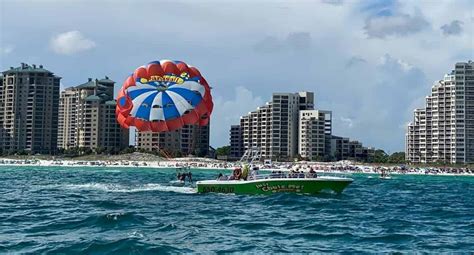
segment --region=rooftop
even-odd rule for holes
[[[108,78],[110,77],[105,76],[105,78],[100,80],[96,79],[88,78],[88,81],[85,83],[76,86],[76,88],[81,89],[91,88],[92,89],[98,87],[108,87],[105,85],[113,85],[116,83],[112,80]]]
[[[44,74],[44,72],[53,74],[52,72],[44,68],[43,69],[43,65],[40,65],[38,66],[34,64],[33,65],[29,65],[25,63],[21,63],[21,66],[14,68],[16,67],[10,67],[10,69],[8,70],[3,71],[2,73],[19,72],[39,72],[37,73],[43,72]]]
[[[108,84],[114,84],[116,83],[112,80],[108,78],[110,77],[106,76],[105,77],[104,79],[101,79],[100,78],[99,83]]]
[[[84,99],[87,101],[98,101],[102,100],[99,96],[93,95],[91,95],[87,97]]]
[[[106,101],[105,104],[108,105],[114,105],[115,106],[116,105],[116,101],[114,100],[108,100],[110,101]]]
[[[97,87],[96,86],[95,80],[94,82],[90,77],[88,81],[88,82],[81,84],[75,87],[78,89],[93,88]]]

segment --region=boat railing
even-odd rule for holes
[[[313,173],[272,173],[270,174],[262,174],[251,176],[249,176],[249,180],[253,180],[270,179],[276,179],[297,178],[303,179],[306,178],[316,178],[317,176],[317,174]]]

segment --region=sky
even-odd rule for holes
[[[315,91],[315,108],[323,110],[331,110],[333,114],[333,134],[361,141],[365,145],[383,149],[389,152],[403,151],[406,125],[411,121],[414,109],[422,107],[433,83],[452,70],[455,63],[474,60],[474,1],[462,0],[398,1],[394,0],[248,1],[143,1],[99,1],[44,1],[0,0],[0,69],[4,70],[22,63],[42,65],[62,78],[60,87],[65,88],[86,82],[88,77],[97,78],[108,76],[117,82],[116,92],[129,74],[137,67],[154,60],[167,59],[180,60],[197,67],[213,88],[212,93],[215,105],[211,120],[211,145],[217,147],[229,144],[229,125],[240,123],[238,118],[270,100],[273,92]]]

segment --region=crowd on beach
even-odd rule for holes
[[[379,174],[385,172],[396,174],[430,174],[434,175],[438,174],[455,175],[474,175],[474,169],[465,167],[422,167],[402,165],[403,166],[374,166],[359,164],[353,164],[352,163],[343,165],[337,164],[320,164],[308,165],[305,167],[315,170],[319,172],[330,172],[353,173],[374,173]],[[297,166],[298,168],[302,166]]]
[[[379,174],[383,172],[387,172],[393,174],[418,174],[441,175],[474,175],[474,168],[445,166],[441,167],[421,167],[405,165],[393,166],[379,166],[369,165],[347,161],[341,161],[339,162],[281,162],[269,164],[264,164],[260,163],[252,164],[261,170],[276,171],[299,171],[308,172],[313,171],[327,173],[358,173]],[[227,169],[231,170],[242,166],[242,162],[228,162],[211,159],[201,158],[186,158],[158,161],[137,161],[127,160],[105,161],[88,161],[64,160],[14,159],[0,159],[0,165],[29,166],[56,166],[79,167],[138,167],[159,168],[188,169],[219,169],[217,170]]]

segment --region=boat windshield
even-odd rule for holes
[[[273,179],[292,178],[316,178],[318,174],[314,173],[300,173],[282,172],[273,172],[269,174],[261,174],[253,176],[249,176],[249,180],[269,179]]]
[[[252,180],[273,179],[285,179],[289,178],[294,179],[313,178],[317,178],[317,174],[315,173],[302,173],[282,172],[273,172],[269,174],[252,174],[248,176],[247,180]],[[219,175],[217,179],[222,181],[231,180],[236,180],[233,176],[229,176]]]

